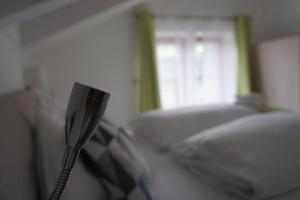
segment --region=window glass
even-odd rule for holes
[[[172,32],[169,34],[157,34],[156,38],[157,48],[157,57],[159,82],[162,106],[165,109],[208,104],[221,103],[229,103],[234,99],[235,91],[235,84],[233,80],[228,80],[235,76],[235,55],[235,51],[230,52],[225,49],[231,49],[236,47],[233,42],[228,42],[224,36],[228,36],[228,31],[226,34],[218,33],[209,34],[198,36],[195,34],[185,33],[181,29],[180,33]]]

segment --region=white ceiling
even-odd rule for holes
[[[46,48],[74,35],[95,27],[107,19],[133,7],[144,1],[142,0],[82,0],[47,13],[40,16],[24,22],[20,24],[20,30],[23,44],[27,52],[32,53]]]
[[[34,18],[40,16],[44,14],[60,8],[78,1],[80,0],[1,0],[0,5],[0,28],[13,24],[17,24]]]

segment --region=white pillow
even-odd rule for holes
[[[300,160],[298,159],[300,154],[300,114],[280,113],[270,113],[250,116],[204,131],[185,140],[173,146],[172,149],[175,159],[192,171],[193,174],[206,181],[222,191],[244,198],[253,198],[262,199],[300,187]]]
[[[225,123],[241,117],[253,114],[257,111],[240,105],[214,105],[210,106],[194,107],[173,110],[161,111],[159,110],[146,113],[134,120],[129,124],[133,132],[137,137],[142,139],[146,141],[156,148],[156,149],[163,150],[167,149],[170,145],[174,143],[182,140],[199,132],[217,125]]]

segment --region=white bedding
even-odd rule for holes
[[[241,200],[238,198],[226,195],[217,191],[212,187],[201,181],[197,179],[193,176],[187,171],[176,163],[171,157],[171,156],[165,153],[158,153],[154,151],[147,144],[139,142],[138,148],[145,157],[151,168],[152,172],[152,187],[154,195],[154,200]],[[286,193],[280,194],[275,197],[269,198],[264,200],[300,200],[300,189],[296,189]]]
[[[194,107],[179,109],[164,111],[159,110],[148,112],[139,117],[131,122],[130,126],[136,136],[145,140],[150,144],[157,150],[166,150],[171,145],[176,142],[180,141],[199,132],[204,130],[248,115],[255,114],[257,111],[248,107],[240,105],[210,105],[212,106]]]
[[[138,142],[138,148],[144,156],[150,167],[152,174],[152,180],[151,184],[154,197],[154,200],[236,200],[235,198],[227,197],[220,193],[216,193],[213,189],[204,183],[202,183],[191,175],[190,173],[180,166],[173,160],[169,154],[165,153],[158,153],[142,141],[143,142]]]
[[[273,196],[300,187],[300,160],[298,158],[300,154],[300,115],[288,113],[267,114],[253,115],[199,133],[174,146],[173,151],[174,157],[198,178],[204,180],[215,187],[218,190],[247,199],[261,199]]]

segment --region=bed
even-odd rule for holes
[[[142,153],[145,157],[148,162],[153,173],[152,176],[153,180],[152,184],[152,188],[154,195],[154,200],[165,200],[169,199],[176,200],[186,200],[184,199],[193,200],[239,200],[239,198],[235,198],[231,196],[228,196],[223,193],[218,192],[213,188],[195,178],[184,169],[171,159],[169,155],[165,153],[161,154],[154,151],[143,142],[139,142],[138,148]],[[268,199],[269,200],[300,200],[300,187],[298,190],[294,190]]]
[[[236,200],[245,199],[258,200],[262,199],[283,200],[293,200],[300,199],[300,163],[295,159],[300,153],[298,146],[300,139],[300,113],[292,113],[277,112],[264,114],[258,113],[255,109],[239,105],[222,105],[198,109],[193,108],[166,112],[154,111],[145,114],[132,122],[131,126],[138,148],[149,164],[151,171],[153,197],[157,200],[163,200],[167,199],[178,200],[188,199],[193,200],[207,199],[222,200]],[[257,185],[250,195],[236,195],[237,193],[219,190],[207,180],[207,176],[197,176],[198,168],[202,166],[203,161],[205,166],[215,166],[210,164],[221,163],[221,169],[231,168],[236,169],[242,178],[247,178]],[[246,132],[245,136],[240,137],[239,142],[244,146],[239,149],[246,156],[229,159],[226,145],[234,145],[241,132]],[[280,168],[279,165],[273,169],[272,163],[281,163],[286,163],[286,168]],[[248,183],[244,181],[245,185],[235,184],[245,190]],[[199,155],[188,155],[191,149]],[[199,137],[201,146],[196,152],[195,148],[199,143]],[[257,146],[247,145],[247,139]],[[248,153],[250,147],[259,150]],[[193,149],[190,144],[181,144],[193,142]],[[264,150],[258,148],[265,144]],[[200,158],[200,162],[196,162],[195,158]],[[230,135],[224,139],[222,135]],[[221,158],[215,158],[217,154]],[[226,152],[219,154],[218,151]],[[235,151],[233,155],[239,154]],[[286,131],[286,135],[281,134]],[[243,157],[247,157],[246,162]],[[228,180],[232,179],[231,175]],[[236,172],[228,170],[232,173]]]
[[[282,200],[300,200],[300,190],[297,185],[300,179],[298,171],[300,167],[298,160],[300,138],[298,138],[300,127],[299,121],[295,121],[293,116],[297,117],[300,113],[272,114],[260,114],[252,107],[240,105],[220,105],[208,107],[191,108],[161,113],[157,111],[150,112],[135,120],[131,126],[135,135],[132,140],[132,144],[136,146],[136,150],[143,156],[147,163],[147,173],[150,178],[149,188],[154,200],[186,200],[199,200],[203,199],[214,200],[235,200],[246,199],[259,200],[263,199]],[[204,135],[218,135],[225,130],[238,130],[231,127],[244,127],[245,117],[247,124],[258,124],[262,120],[258,116],[278,116],[279,122],[283,122],[280,117],[284,117],[283,125],[292,126],[297,137],[292,136],[289,140],[281,140],[290,142],[288,150],[293,150],[292,153],[288,151],[280,156],[271,158],[276,159],[286,158],[288,162],[293,161],[289,169],[280,174],[282,185],[273,185],[278,191],[289,184],[289,180],[293,179],[293,187],[281,191],[269,198],[238,198],[218,190],[207,182],[204,178],[200,178],[187,169],[184,164],[194,164],[188,160],[182,164],[176,155],[184,156],[186,151],[181,151],[185,145],[181,142],[199,143],[197,133]],[[31,94],[22,93],[0,98],[2,114],[1,123],[2,130],[1,139],[2,157],[7,158],[1,165],[1,177],[4,177],[0,184],[0,199],[46,199],[56,180],[64,151],[63,116],[58,116],[54,113],[49,113],[48,108],[46,113],[36,111],[34,99]],[[102,177],[86,169],[91,165],[86,165],[81,158],[76,165],[72,177],[64,194],[64,199],[78,200],[83,199],[106,199],[102,185],[99,181]],[[267,152],[273,149],[280,150],[280,140],[272,140],[272,146],[277,145],[277,148],[266,148]],[[274,130],[281,125],[272,119],[268,124],[272,124]],[[114,152],[125,152],[124,146],[119,146]],[[220,140],[216,137],[216,143],[209,143],[214,147]],[[129,200],[143,200],[143,198],[133,197]],[[15,144],[18,148],[12,151],[11,144]],[[133,157],[132,162],[143,163]],[[199,153],[209,152],[202,148]],[[97,160],[97,155],[93,149],[91,155],[95,155]],[[206,140],[210,141],[215,138],[206,137]],[[289,131],[283,135],[287,136],[293,131]],[[247,152],[247,145],[244,145],[244,152]],[[196,173],[199,166],[195,165]],[[169,135],[171,127],[173,134]],[[236,131],[229,131],[230,135]],[[264,174],[254,177],[266,176]],[[253,126],[248,128],[253,131]],[[268,177],[273,177],[267,172]],[[267,137],[264,141],[270,141]],[[290,158],[284,155],[292,155]],[[38,123],[34,122],[37,117]],[[10,134],[3,134],[9,131]],[[230,140],[226,139],[229,143],[231,145]],[[256,130],[254,133],[259,134]]]

